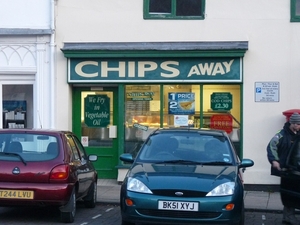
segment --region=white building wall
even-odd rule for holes
[[[53,21],[54,1],[48,0],[8,0],[0,0],[0,88],[6,84],[33,84],[33,97],[31,105],[33,105],[33,115],[27,115],[28,120],[33,120],[33,127],[53,128],[54,124],[53,114],[54,102],[54,85],[52,81],[54,80],[53,69],[54,56]]]
[[[47,0],[25,0],[27,1],[21,0],[0,0],[0,28],[19,28],[42,29],[49,29],[50,25],[51,11],[51,2],[53,1]]]
[[[255,162],[254,167],[247,169],[245,175],[245,184],[276,184],[280,182],[276,177],[270,176],[270,166],[267,160],[266,151],[266,145],[276,131],[282,128],[285,118],[281,113],[287,109],[300,108],[299,88],[300,54],[300,23],[290,23],[290,1],[274,0],[206,0],[206,13],[205,20],[143,20],[143,0],[135,0],[91,0],[87,1],[75,0],[58,0],[56,14],[57,68],[57,89],[60,90],[57,100],[58,108],[65,108],[71,97],[70,89],[66,83],[67,62],[60,50],[65,42],[128,42],[213,41],[248,41],[249,49],[245,54],[244,60],[243,97],[243,146],[245,158],[252,158]],[[263,81],[275,81],[280,83],[280,102],[270,103],[255,102],[255,83]],[[71,127],[71,120],[67,119],[71,112],[71,108],[69,103],[69,110],[60,111],[60,115],[56,117],[56,127]]]

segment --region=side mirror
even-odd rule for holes
[[[93,161],[91,162],[97,161],[98,157],[97,155],[89,155],[88,157],[89,161]]]
[[[132,154],[126,153],[120,155],[120,160],[125,162],[132,163],[134,162],[134,158],[133,158]]]
[[[240,164],[239,167],[240,168],[252,167],[254,165],[254,161],[250,159],[243,159]]]

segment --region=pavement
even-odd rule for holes
[[[244,195],[245,210],[254,211],[282,211],[283,207],[280,196],[280,193],[275,191],[275,192],[271,191],[245,190]],[[116,181],[118,180],[112,179],[98,179],[97,199],[98,203],[106,203],[119,204],[119,200],[121,184]]]

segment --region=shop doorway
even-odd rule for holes
[[[118,164],[118,143],[117,139],[118,119],[117,100],[118,92],[118,88],[105,88],[99,87],[95,88],[92,87],[88,88],[73,88],[73,130],[81,139],[82,143],[83,143],[88,154],[96,154],[98,157],[98,161],[93,163],[98,173],[98,178],[115,179],[118,172],[116,168]]]

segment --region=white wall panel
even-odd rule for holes
[[[41,29],[45,29],[49,28],[50,24],[50,12],[51,14],[50,5],[51,0],[0,0],[0,28],[22,28]]]

